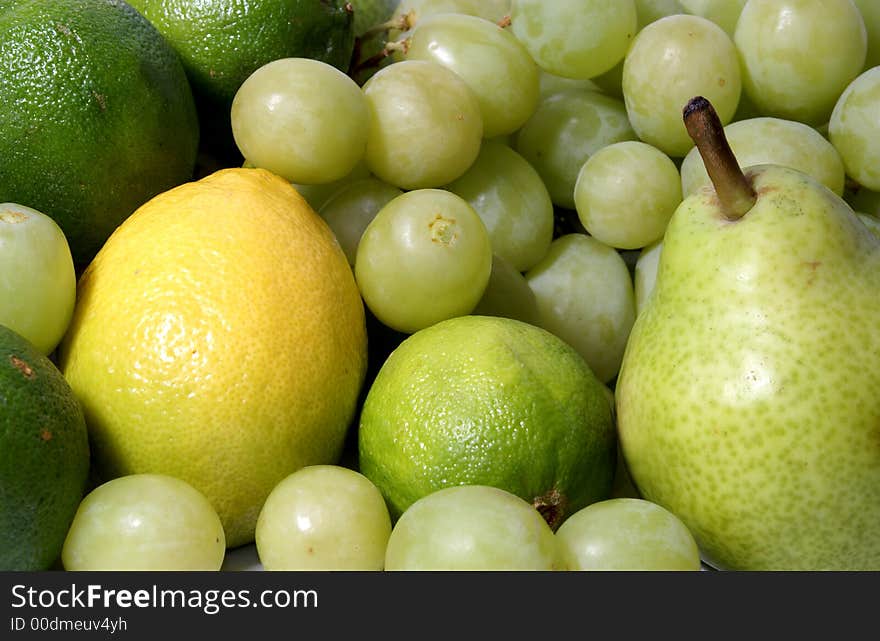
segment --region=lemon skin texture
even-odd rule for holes
[[[187,481],[206,496],[221,516],[229,548],[253,541],[257,516],[271,489],[286,476],[305,465],[337,462],[355,409],[366,368],[366,335],[363,305],[347,260],[331,231],[288,182],[263,169],[230,168],[170,190],[146,203],[114,233],[80,279],[74,317],[60,349],[62,370],[83,404],[98,472],[105,479],[133,473],[161,473]]]

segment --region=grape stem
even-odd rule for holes
[[[376,35],[389,32],[388,31],[393,29],[402,31],[406,31],[412,28],[415,19],[413,12],[409,12],[399,17],[394,18],[371,27],[366,30],[359,36],[361,40],[367,40]]]
[[[356,78],[358,74],[368,69],[377,68],[381,63],[395,48],[394,43],[387,42],[380,52],[368,58],[363,59],[363,48],[365,43],[375,36],[388,33],[392,29],[406,32],[414,26],[416,19],[416,12],[412,10],[400,16],[370,27],[359,36],[355,38],[354,46],[348,73],[349,77]]]
[[[399,41],[387,42],[380,52],[368,58],[361,60],[354,58],[357,62],[353,63],[349,71],[349,76],[355,78],[359,73],[372,68],[378,68],[382,61],[394,51],[401,51],[405,54],[408,50],[409,46],[409,39],[407,38]]]
[[[710,101],[700,95],[691,99],[683,109],[683,116],[685,127],[700,153],[721,205],[723,215],[730,221],[737,221],[753,207],[757,199],[755,191],[739,166],[725,135],[722,123]]]

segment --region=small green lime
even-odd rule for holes
[[[68,384],[53,363],[20,335],[0,324],[0,570],[47,570],[58,559],[69,527],[85,490],[89,467],[89,448],[85,421],[79,404]]]
[[[359,424],[359,469],[380,488],[395,518],[419,498],[444,487],[469,484],[494,486],[517,495],[535,506],[554,529],[572,512],[610,495],[616,460],[616,439],[607,391],[577,352],[552,334],[529,324],[506,317],[464,316],[441,322],[411,335],[386,359],[366,396]]]

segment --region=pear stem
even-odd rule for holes
[[[712,104],[704,97],[698,96],[691,99],[684,108],[683,113],[684,123],[702,158],[706,169],[721,204],[723,214],[730,221],[737,221],[753,207],[757,199],[756,193],[739,166],[724,133],[723,126]]]

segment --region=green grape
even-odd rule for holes
[[[372,176],[362,159],[355,166],[351,172],[342,178],[329,183],[319,184],[311,184],[293,183],[294,188],[302,195],[313,209],[317,211],[334,195],[344,187],[351,183]]]
[[[855,212],[864,225],[876,236],[880,239],[880,217],[862,212]]]
[[[593,80],[587,79],[576,79],[566,78],[552,74],[546,71],[539,69],[539,99],[542,100],[550,95],[559,91],[570,89],[577,89],[597,91],[603,91]]]
[[[668,156],[654,147],[639,141],[625,141],[610,145],[593,154],[581,168],[576,184],[574,198],[579,218],[588,233],[605,244],[619,249],[636,249],[641,248],[661,238],[673,213],[682,200],[681,180],[678,169]]]
[[[350,264],[354,267],[358,244],[363,232],[381,208],[394,198],[402,194],[401,190],[376,178],[365,178],[346,185],[329,198],[317,212],[326,221],[334,233]]]
[[[731,38],[716,24],[704,18],[688,15],[672,15],[653,22],[638,33],[624,61],[622,84],[627,113],[632,126],[642,141],[653,145],[671,157],[683,157],[693,145],[683,123],[682,110],[691,98],[700,95],[711,101],[723,124],[729,123],[734,114],[740,98],[741,82],[737,53]]]
[[[567,342],[579,352],[599,379],[606,383],[615,377],[620,367],[627,340],[635,318],[635,309],[632,278],[625,262],[618,252],[590,236],[574,233],[564,235],[554,240],[546,256],[524,275],[535,294],[539,313],[539,325]]]
[[[385,569],[393,571],[544,571],[561,569],[559,545],[552,530],[537,510],[521,498],[501,489],[478,485],[465,485],[445,488],[431,493],[412,504],[401,516],[393,528],[386,551]]]
[[[461,14],[436,14],[420,20],[407,39],[405,59],[433,61],[450,69],[464,79],[479,101],[484,137],[489,138],[514,132],[529,118],[536,108],[539,96],[539,69],[527,51],[514,35],[494,23],[479,17]]]
[[[371,114],[365,161],[371,172],[384,181],[405,190],[440,187],[458,178],[469,168],[479,153],[483,132],[479,101],[467,84],[458,74],[434,61],[406,60],[382,68],[366,82],[363,88]]]
[[[64,334],[72,317],[76,293],[76,276],[70,248],[63,232],[53,219],[39,211],[16,203],[1,203],[0,208],[0,323],[27,339],[43,354],[48,355],[54,350]]]
[[[234,139],[242,155],[253,165],[267,169],[294,183],[320,184],[335,181],[349,174],[364,156],[369,122],[369,109],[359,86],[348,76],[331,65],[317,60],[302,58],[284,58],[267,63],[252,73],[239,88],[233,100],[230,115]]]
[[[839,195],[843,194],[845,178],[843,161],[834,146],[812,127],[799,122],[769,117],[758,117],[729,123],[723,130],[741,168],[769,163],[790,167],[807,173]],[[692,194],[700,188],[712,184],[698,150],[694,147],[686,155],[681,166],[682,189],[685,196]]]
[[[272,490],[261,509],[256,526],[255,541],[259,559],[264,569],[285,571],[302,570],[325,571],[333,570],[378,571],[383,569],[385,552],[392,526],[388,509],[380,492],[374,484],[359,472],[337,465],[313,465],[302,468],[286,477]]]
[[[466,201],[451,192],[440,189],[421,189],[407,192],[393,199],[382,208],[364,231],[358,246],[355,264],[355,276],[365,302],[370,310],[384,325],[403,333],[411,333],[449,318],[469,314],[480,300],[488,283],[492,265],[491,241],[481,218]]]
[[[561,525],[556,534],[567,567],[572,570],[637,571],[699,571],[701,567],[700,553],[692,533],[676,515],[659,505],[640,498],[614,498],[591,504],[572,515]]]
[[[504,17],[509,15],[511,10],[511,0],[401,0],[397,6],[392,16],[392,20],[399,20],[406,17],[410,28],[416,27],[422,19],[432,15],[453,13],[479,17],[494,22],[500,22]]]
[[[678,0],[636,0],[637,18],[637,33],[649,24],[665,16],[679,14],[684,12]],[[612,69],[592,79],[602,92],[615,97],[623,98],[622,80],[624,60],[622,58]]]
[[[637,259],[634,271],[634,291],[636,310],[637,314],[641,312],[655,287],[660,256],[662,249],[662,239],[642,249]]]
[[[401,0],[394,12],[391,19],[398,26],[389,30],[388,39],[398,43],[405,41],[412,31],[422,20],[434,15],[445,14],[454,14],[478,17],[500,25],[505,18],[510,15],[511,0]],[[392,51],[392,60],[398,62],[404,59],[402,51],[395,47]]]
[[[665,16],[678,14],[684,12],[677,0],[635,0],[637,12],[637,33],[649,24]],[[623,73],[624,59],[621,59],[614,67],[592,79],[601,91],[608,95],[623,99],[622,77]]]
[[[556,0],[549,2],[542,0],[513,0],[511,8],[511,28],[514,34],[523,44],[540,67],[552,73],[563,77],[588,79],[606,72],[622,60],[637,29],[637,15],[634,0]]]
[[[494,255],[489,281],[482,297],[472,312],[475,315],[495,316],[515,319],[538,326],[538,313],[535,295],[522,273],[518,271],[508,262],[499,256]]]
[[[75,515],[62,549],[62,562],[65,570],[219,570],[224,560],[226,544],[224,531],[219,516],[203,494],[183,480],[160,474],[135,474],[116,478],[98,486],[83,499]]]
[[[485,141],[477,159],[464,175],[446,186],[448,190],[468,201],[481,218],[487,229],[494,253],[505,259],[518,271],[526,271],[545,255],[553,236],[553,206],[548,191],[536,170],[516,151],[500,143]]]
[[[686,13],[703,17],[710,20],[719,26],[732,37],[734,33],[738,19],[747,0],[678,0]]]
[[[863,17],[866,28],[867,42],[867,51],[864,69],[866,70],[874,67],[880,65],[880,3],[876,0],[854,0],[855,3]]]
[[[829,124],[829,133],[830,141],[841,155],[847,175],[863,186],[871,190],[880,191],[880,65],[863,73],[850,83],[840,96],[833,110]]]
[[[865,24],[852,0],[750,0],[743,9],[735,30],[734,39],[741,58],[744,90],[761,114],[817,125],[827,122],[838,96],[863,68],[866,56],[867,42]]]
[[[580,168],[591,155],[606,145],[625,140],[633,140],[637,137],[630,124],[622,101],[595,91],[574,88],[556,92],[540,102],[535,112],[519,131],[516,140],[515,148],[536,170],[546,186],[554,204],[565,209],[574,210],[574,188]]]

